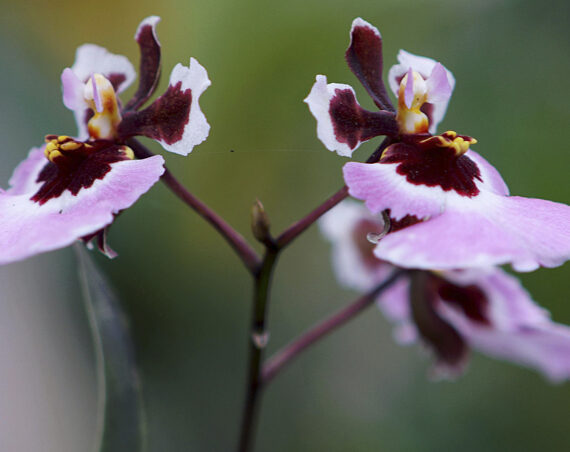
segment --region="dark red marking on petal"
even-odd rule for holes
[[[475,179],[482,180],[479,169],[475,163],[465,155],[457,156],[451,148],[433,146],[433,147],[421,149],[416,145],[397,143],[387,148],[379,164],[387,164],[400,163],[397,167],[397,173],[405,176],[408,182],[417,185],[425,185],[431,187],[439,186],[445,191],[455,190],[461,196],[474,197],[480,193],[475,183]]]
[[[345,57],[348,64],[351,70],[359,80],[371,96],[376,105],[382,110],[395,111],[386,91],[382,78],[383,67],[382,46],[382,38],[378,36],[374,30],[367,26],[357,26],[352,30],[351,37],[351,42],[346,52]]]
[[[433,278],[432,275],[424,271],[415,271],[412,276],[410,293],[412,317],[422,337],[433,349],[440,361],[451,366],[459,366],[466,358],[468,349],[466,343],[454,327],[440,317],[434,309],[439,281]]]
[[[66,190],[76,196],[80,190],[90,188],[96,180],[101,179],[111,170],[111,163],[128,159],[122,151],[121,146],[102,141],[90,142],[93,146],[94,151],[87,155],[79,154],[66,158],[64,164],[58,164],[48,161],[40,173],[36,182],[43,183],[37,192],[30,199],[42,205],[51,199],[61,196]]]
[[[460,308],[467,317],[473,321],[481,324],[490,325],[490,321],[487,315],[488,304],[488,300],[486,295],[481,288],[475,285],[461,286],[453,284],[448,281],[442,280],[438,290],[438,294],[442,300]]]
[[[371,112],[361,108],[357,102],[353,92],[349,89],[337,89],[334,96],[330,100],[329,112],[333,126],[335,136],[338,142],[345,143],[353,150],[359,143],[380,135],[384,135],[393,136],[398,134],[398,126],[394,114],[386,111],[376,112]]]
[[[126,104],[126,110],[135,110],[139,108],[148,100],[155,90],[160,78],[161,68],[161,48],[155,34],[154,25],[148,24],[141,27],[138,31],[136,38],[139,45],[140,53],[140,65],[139,70],[140,78],[139,85],[135,94],[131,100]]]
[[[414,215],[407,215],[399,220],[395,220],[395,219],[391,217],[391,210],[387,208],[386,212],[390,220],[390,233],[398,231],[405,228],[416,224],[421,222],[423,220]]]
[[[111,73],[106,75],[106,77],[114,88],[115,92],[118,92],[121,85],[125,82],[126,78],[126,75],[122,73]]]
[[[189,120],[190,111],[192,99],[192,93],[191,89],[181,90],[182,82],[179,81],[176,85],[168,87],[167,91],[144,110],[137,112],[134,111],[126,113],[118,128],[119,135],[124,138],[139,135],[162,141],[169,145],[181,140],[184,132],[184,129]]]

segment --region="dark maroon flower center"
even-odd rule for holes
[[[415,141],[396,143],[387,148],[379,164],[392,164],[397,163],[397,173],[406,177],[407,181],[415,185],[425,185],[431,187],[439,186],[445,191],[453,190],[460,195],[470,197],[477,196],[479,192],[474,179],[482,180],[479,168],[467,155],[459,155],[452,147],[442,146],[435,136],[425,140],[414,139]]]
[[[437,356],[439,361],[452,366],[460,365],[467,355],[467,345],[456,329],[445,320],[440,317],[435,308],[437,297],[437,289],[441,279],[428,272],[422,271],[417,271],[412,274],[410,291],[411,309],[413,319],[422,337],[427,344],[432,347]]]
[[[395,135],[398,131],[398,127],[393,113],[385,111],[371,112],[360,107],[357,102],[352,90],[348,89],[336,89],[335,94],[330,101],[329,111],[331,118],[336,139],[341,143],[345,143],[353,150],[359,143],[380,135]]]
[[[121,73],[111,73],[106,75],[106,77],[110,82],[112,85],[116,93],[118,91],[121,85],[125,82],[126,78],[125,74]]]
[[[488,300],[484,292],[478,286],[474,285],[460,286],[444,280],[440,280],[440,284],[437,290],[439,297],[446,302],[457,307],[471,320],[478,323],[489,325],[490,322],[487,316]]]
[[[153,103],[142,111],[136,112],[129,112],[125,114],[122,121],[119,125],[119,135],[124,138],[130,137],[136,135],[141,135],[170,144],[176,143],[182,139],[185,127],[190,118],[190,112],[192,101],[192,93],[191,89],[182,89],[182,82],[179,82],[175,85],[169,86],[166,92]]]
[[[414,215],[407,215],[400,219],[401,220],[396,220],[391,217],[391,210],[387,208],[386,213],[390,220],[390,226],[389,233],[396,232],[407,227],[414,225],[422,221],[421,219]]]
[[[102,140],[87,142],[78,142],[68,138],[61,143],[56,150],[48,143],[47,149],[52,149],[52,153],[47,155],[48,160],[35,181],[42,184],[38,191],[30,199],[42,205],[51,199],[59,197],[67,190],[76,196],[80,190],[91,187],[96,180],[101,179],[111,170],[111,164],[119,161],[131,159],[128,148],[111,142]],[[53,140],[54,136],[47,136],[47,140]]]
[[[422,336],[434,349],[439,359],[447,364],[454,365],[460,364],[467,352],[467,345],[465,341],[453,326],[437,312],[436,305],[442,301],[461,310],[464,315],[472,321],[484,325],[490,325],[490,320],[487,313],[489,303],[486,294],[480,287],[473,284],[464,286],[455,284],[431,272],[419,271],[412,276],[411,300],[412,314],[415,322]]]

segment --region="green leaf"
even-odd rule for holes
[[[141,395],[141,386],[135,363],[133,348],[128,326],[121,310],[117,297],[83,246],[78,244],[75,248],[79,264],[79,276],[83,292],[85,305],[91,328],[96,356],[99,399],[99,414],[98,418],[99,442],[95,450],[102,452],[139,452],[144,450],[145,419]]]

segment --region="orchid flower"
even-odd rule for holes
[[[48,135],[44,146],[32,149],[28,157],[16,169],[10,181],[10,189],[0,192],[0,264],[12,262],[43,252],[67,246],[79,238],[88,241],[97,236],[100,249],[111,257],[115,254],[106,244],[106,228],[119,212],[129,207],[157,181],[164,171],[162,156],[137,159],[128,144],[130,138],[139,135],[155,139],[168,151],[186,155],[208,136],[209,126],[198,104],[199,97],[210,83],[204,68],[192,58],[188,67],[178,64],[172,72],[166,92],[147,107],[140,109],[155,91],[160,73],[160,45],[154,29],[160,18],[152,16],[142,21],[135,35],[141,54],[139,86],[132,99],[123,106],[117,95],[128,87],[135,78],[135,71],[126,57],[112,54],[105,49],[91,44],[82,45],[77,51],[75,64],[62,72],[63,102],[75,115],[79,131],[77,139],[64,135]]]
[[[396,325],[393,336],[400,344],[410,344],[419,339],[433,351],[436,358],[434,376],[455,376],[463,371],[467,362],[469,349],[473,348],[491,356],[535,368],[553,381],[561,381],[570,378],[570,328],[552,321],[547,311],[537,305],[517,279],[498,268],[440,271],[419,270],[411,272],[380,295],[376,303],[387,318]],[[326,214],[320,221],[321,230],[333,246],[333,264],[336,276],[343,286],[361,291],[369,290],[386,278],[394,267],[390,264],[377,258],[373,252],[375,245],[368,240],[385,229],[384,219],[371,214],[365,207],[353,201],[345,201]]]
[[[560,265],[570,257],[570,207],[555,202],[511,196],[505,183],[496,169],[469,147],[477,142],[474,138],[451,131],[434,136],[436,126],[442,119],[455,84],[454,76],[440,63],[402,51],[398,57],[400,63],[389,70],[390,87],[399,100],[397,112],[392,106],[382,80],[382,37],[376,28],[359,18],[352,23],[350,44],[345,56],[350,68],[365,87],[380,111],[371,112],[361,108],[350,85],[328,84],[325,76],[319,75],[306,101],[317,122],[317,135],[327,148],[344,156],[350,156],[361,143],[379,135],[387,135],[389,144],[376,163],[349,162],[342,168],[350,196],[363,200],[372,213],[386,212],[396,226],[375,248],[376,257],[402,267],[428,269],[448,269],[492,266],[510,263],[516,271],[531,271],[540,266],[552,267]]]
[[[133,97],[123,108],[116,95],[126,89],[135,78],[135,71],[126,57],[109,53],[106,49],[92,44],[86,44],[78,48],[74,65],[64,70],[61,77],[63,89],[63,99],[65,106],[74,112],[79,131],[79,139],[117,140],[123,142],[132,136],[143,136],[156,140],[168,151],[187,156],[194,146],[205,140],[210,128],[199,106],[199,97],[210,84],[206,71],[193,57],[187,67],[177,63],[170,76],[169,85],[165,93],[144,109],[140,110],[156,89],[161,71],[161,50],[155,28],[160,19],[154,15],[141,21],[135,36],[141,53],[139,86]]]

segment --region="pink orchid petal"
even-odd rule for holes
[[[478,153],[470,149],[466,154],[471,160],[475,162],[480,172],[483,183],[478,186],[481,188],[500,195],[509,195],[509,190],[507,185],[497,169]]]
[[[414,215],[420,218],[424,218],[441,214],[452,201],[459,204],[466,200],[466,196],[461,196],[454,189],[445,191],[439,186],[431,186],[410,183],[405,175],[397,173],[398,163],[376,163],[372,164],[349,162],[343,168],[344,179],[348,186],[350,195],[358,199],[364,200],[371,213],[377,213],[390,208],[392,217],[397,220],[409,215]],[[476,190],[487,191],[502,195],[508,194],[508,189],[497,170],[476,152],[469,150],[464,156],[476,164],[481,180],[474,179]]]
[[[9,181],[10,188],[5,193],[10,195],[31,194],[36,193],[42,184],[37,182],[38,177],[41,171],[45,166],[47,162],[44,153],[45,145],[38,148],[32,148],[27,158],[18,165],[14,171]]]
[[[41,205],[30,200],[35,191],[23,193],[21,188],[33,185],[31,181],[25,182],[22,177],[25,170],[35,166],[38,151],[34,151],[30,154],[31,164],[22,164],[18,169],[20,174],[15,174],[13,190],[0,194],[0,261],[0,265],[20,260],[39,253],[65,247],[82,237],[94,233],[112,222],[116,213],[129,207],[157,181],[164,170],[162,157],[156,156],[142,160],[127,160],[113,163],[109,172],[100,180],[96,180],[90,188],[82,190],[75,196],[68,192]],[[33,176],[35,171],[28,171],[29,176]]]
[[[439,187],[429,187],[422,185],[414,185],[407,182],[405,177],[395,172],[395,165],[378,163],[370,164],[350,162],[343,167],[344,179],[349,188],[349,194],[355,198],[364,200],[369,210],[375,214],[387,209],[391,209],[391,216],[398,221],[407,215],[414,215],[420,218],[438,215],[444,211],[447,196],[460,196],[454,193],[446,193]],[[386,241],[387,236],[381,242]]]
[[[409,300],[409,290],[410,286],[408,277],[402,277],[402,278],[385,290],[378,299],[378,304],[387,319],[393,322],[412,322]],[[383,264],[393,269],[395,268],[387,264]]]
[[[409,278],[401,278],[382,293],[377,301],[377,305],[387,319],[394,324],[393,336],[395,341],[400,345],[410,345],[418,340],[419,334],[417,329],[413,321],[410,307],[409,292]]]
[[[536,368],[544,374],[553,382],[561,382],[570,379],[570,328],[553,322],[547,325],[539,325],[527,328],[523,328],[517,333],[509,333],[493,330],[489,331],[475,325],[469,324],[463,319],[454,318],[452,314],[447,314],[449,321],[472,343],[473,347],[491,356],[501,359],[505,359],[522,365]]]
[[[384,225],[381,217],[370,214],[364,206],[353,201],[344,201],[323,216],[319,222],[319,226],[322,233],[333,245],[333,266],[337,278],[342,286],[353,289],[363,291],[370,290],[381,281],[389,276],[393,267],[378,260],[377,265],[370,265],[370,259],[365,261],[356,241],[355,232],[361,232],[355,230],[364,220],[372,225],[369,232],[382,231]],[[366,243],[366,232],[362,231],[363,235],[360,239]],[[374,245],[369,242],[371,257]],[[375,231],[373,225],[377,226]]]
[[[516,271],[531,271],[540,266],[552,267],[560,265],[570,258],[570,206],[542,200],[506,196],[508,189],[497,171],[478,154],[470,150],[460,158],[468,158],[477,168],[480,174],[474,181],[477,191],[467,195],[459,193],[453,188],[444,190],[441,185],[427,185],[420,181],[420,173],[403,175],[398,172],[398,163],[383,163],[367,164],[351,162],[343,167],[345,181],[352,196],[364,200],[369,210],[374,214],[390,208],[392,218],[398,220],[408,215],[414,215],[425,221],[389,234],[377,244],[375,253],[380,258],[405,268],[438,269],[469,268],[510,263]]]
[[[472,321],[453,305],[442,301],[437,307],[438,313],[457,329],[473,348],[494,357],[511,361],[523,365],[536,368],[554,382],[570,379],[570,328],[551,321],[547,311],[535,304],[517,279],[500,269],[479,274],[469,275],[463,280],[464,284],[476,284],[485,291],[489,304],[490,325],[484,325]],[[447,273],[447,277],[456,278],[455,274]]]
[[[517,279],[499,268],[487,267],[471,269],[422,274],[430,281],[444,285],[426,285],[426,297],[414,300],[416,304],[412,315],[410,281],[408,277],[402,278],[388,288],[378,297],[377,304],[387,319],[394,324],[393,337],[398,344],[407,345],[416,341],[421,336],[425,343],[436,353],[437,361],[430,375],[439,378],[455,378],[463,372],[467,363],[468,347],[472,347],[493,357],[536,368],[554,382],[570,379],[570,328],[551,321],[548,312],[536,304]],[[379,259],[376,266],[372,267],[359,248],[356,234],[362,234],[358,227],[363,221],[381,223],[381,218],[372,216],[362,205],[346,200],[326,214],[319,222],[320,229],[333,246],[333,266],[337,277],[342,285],[365,292],[384,279],[393,267]],[[446,287],[450,284],[455,290],[442,292],[437,287]],[[414,322],[420,322],[419,330]]]
[[[335,151],[342,156],[351,156],[353,151],[358,148],[361,143],[380,135],[397,133],[397,124],[392,113],[386,112],[370,112],[360,107],[357,100],[353,89],[349,85],[341,84],[327,84],[326,76],[318,75],[310,93],[304,101],[308,104],[310,110],[317,121],[317,136],[329,150]]]
[[[428,93],[428,102],[434,104],[440,102],[448,102],[452,93],[452,88],[447,76],[447,72],[443,66],[438,61],[435,65],[430,75],[427,79],[426,82]]]
[[[61,78],[64,104],[68,109],[73,110],[83,109],[86,108],[86,103],[83,94],[84,85],[81,81],[70,68],[66,68],[62,73]]]
[[[482,289],[493,302],[489,304],[486,310],[486,316],[491,324],[496,328],[505,331],[517,331],[521,326],[538,324],[550,319],[549,313],[544,309],[536,304],[517,278],[498,268],[477,268],[475,269],[443,272],[445,279],[456,285],[463,286],[475,284]]]
[[[540,266],[553,267],[560,265],[570,258],[570,206],[538,199],[501,196],[487,192],[482,193],[473,199],[450,199],[444,213],[428,220],[390,234],[378,243],[375,252],[377,257],[402,267],[429,269],[433,268],[444,269],[482,267],[510,263],[516,271],[532,271]]]

